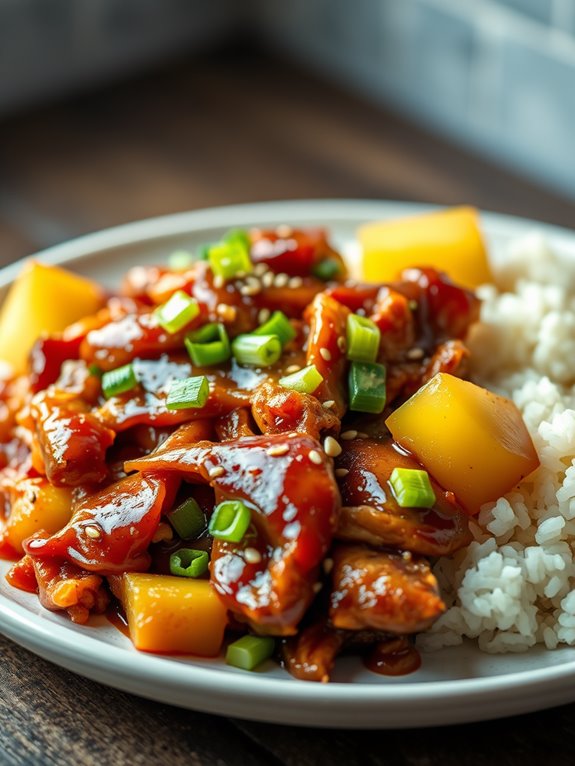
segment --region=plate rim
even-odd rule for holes
[[[218,669],[167,661],[165,657],[150,655],[107,644],[87,634],[78,641],[78,634],[19,605],[0,592],[0,631],[13,640],[40,655],[96,680],[103,678],[102,663],[107,663],[105,683],[145,696],[174,704],[187,704],[153,690],[148,694],[135,679],[143,661],[149,669],[144,673],[180,692],[193,683],[194,695],[216,691],[214,705],[194,703],[187,706],[209,712],[281,722],[274,713],[253,716],[237,707],[255,695],[260,699],[302,704],[301,715],[282,716],[285,722],[318,726],[317,720],[308,721],[307,716],[314,705],[329,702],[330,711],[337,714],[337,726],[382,728],[387,725],[381,718],[390,703],[397,704],[399,713],[407,711],[415,702],[424,705],[439,699],[452,705],[473,698],[478,704],[499,694],[502,701],[509,696],[517,697],[523,690],[559,692],[575,679],[575,659],[556,665],[478,678],[461,678],[442,681],[416,681],[404,684],[357,684],[349,683],[311,684],[253,674],[222,672]],[[212,207],[145,219],[94,232],[46,249],[0,269],[0,288],[8,286],[29,258],[51,264],[74,264],[105,251],[213,228],[224,228],[256,220],[264,225],[274,220],[335,218],[352,222],[377,217],[397,217],[437,209],[444,206],[393,200],[322,199],[274,201]],[[525,218],[480,210],[481,217],[492,231],[498,228],[507,233],[524,233],[532,226],[553,237],[575,242],[575,231]],[[374,703],[380,706],[377,716],[349,722],[340,720],[350,702],[364,706],[358,714]],[[428,721],[418,721],[417,726],[485,719],[494,716],[470,713],[465,711],[446,720],[431,713]],[[524,711],[539,709],[548,703],[523,706]],[[400,716],[393,726],[414,725],[402,721]],[[227,696],[234,696],[235,704],[225,704]],[[326,714],[319,718],[325,726]],[[571,697],[575,701],[575,688]]]

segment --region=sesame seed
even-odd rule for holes
[[[271,313],[269,309],[265,308],[264,308],[259,311],[258,318],[258,322],[261,324],[265,324],[263,323],[267,322],[270,317]]]
[[[273,281],[274,286],[278,288],[284,288],[288,283],[289,279],[288,275],[284,273],[281,273],[276,275]]]
[[[300,276],[296,276],[289,279],[288,286],[293,289],[297,289],[303,286],[303,280]]]
[[[274,273],[271,271],[267,271],[262,277],[261,279],[263,286],[267,288],[271,287],[274,283]]]
[[[352,440],[356,438],[358,434],[357,430],[347,430],[340,434],[340,438],[343,440]]]
[[[101,538],[102,534],[100,529],[96,526],[85,526],[85,532],[88,537],[95,540]]]
[[[257,276],[262,276],[268,271],[268,267],[266,263],[259,263],[254,266],[253,273]]]
[[[242,270],[239,271],[235,273],[235,278],[238,279],[244,279],[242,278],[246,277],[246,271]]]
[[[301,368],[300,366],[296,364],[291,364],[293,365],[289,365],[286,369],[286,373],[291,374],[298,372]]]
[[[280,445],[276,445],[269,448],[266,450],[267,455],[274,457],[276,456],[280,456],[284,455],[289,452],[289,446],[286,444],[282,444]]]
[[[325,574],[329,574],[333,568],[334,562],[332,558],[325,558],[323,562],[323,567]]]
[[[286,224],[279,224],[276,229],[276,234],[280,237],[284,238],[285,237],[289,237],[293,233],[293,229],[290,225]]]
[[[255,564],[261,562],[262,558],[261,553],[255,548],[251,547],[247,547],[244,551],[244,558],[247,563]]]
[[[323,444],[325,453],[330,457],[336,457],[341,454],[342,450],[341,445],[331,436],[327,436],[325,439]]]
[[[338,468],[336,469],[335,470],[335,474],[338,478],[342,478],[348,475],[349,473],[349,469],[345,468]]]
[[[210,479],[214,479],[220,477],[225,474],[225,469],[221,466],[217,466],[212,468],[208,470],[208,475]]]
[[[409,551],[403,551],[402,554],[402,558],[407,561],[411,561],[412,559],[412,553]]]
[[[169,524],[163,522],[159,524],[159,525],[152,539],[152,543],[157,543],[165,541],[171,541],[173,538],[173,531]]]
[[[315,582],[313,586],[313,590],[314,594],[315,594],[319,593],[322,589],[322,587],[323,587],[321,582]]]
[[[408,359],[413,360],[418,360],[424,357],[424,352],[422,348],[415,347],[408,350],[406,355]]]
[[[362,439],[364,439],[369,438],[369,434],[368,434],[364,432],[359,432],[358,430],[357,434],[357,438]]]
[[[261,282],[256,284],[246,284],[240,288],[240,293],[245,296],[252,296],[256,295],[261,292],[262,288]]]
[[[413,311],[417,310],[418,306],[418,302],[415,300],[410,300],[408,303],[408,305],[409,309]]]
[[[323,347],[322,346],[319,350],[320,356],[326,361],[331,361],[332,357],[331,353],[327,348]]]
[[[308,456],[311,462],[319,466],[322,462],[322,458],[320,454],[317,450],[312,449],[308,454]]]
[[[224,280],[222,276],[218,275],[216,275],[213,280],[213,284],[216,289],[221,289],[224,285]]]
[[[347,347],[346,339],[343,336],[339,336],[337,340],[337,345],[341,353],[344,354],[346,353]]]
[[[330,409],[334,407],[335,405],[335,400],[327,400],[323,402],[322,406],[327,409]]]
[[[236,319],[237,309],[233,306],[227,304],[219,303],[216,308],[216,312],[223,321],[232,322]]]

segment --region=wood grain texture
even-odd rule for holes
[[[238,51],[177,64],[157,73],[67,102],[21,115],[0,124],[0,265],[74,235],[135,219],[204,206],[271,199],[329,197],[394,198],[451,204],[470,203],[488,209],[532,217],[569,226],[575,221],[575,204],[456,148],[397,117],[273,59]],[[1,766],[123,764],[302,766],[344,764],[348,766],[493,766],[534,766],[545,760],[556,766],[572,764],[575,745],[575,705],[509,720],[444,729],[406,732],[349,732],[294,728],[227,720],[153,703],[100,686],[60,669],[0,638],[0,762]]]

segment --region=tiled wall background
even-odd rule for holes
[[[377,99],[387,102],[465,143],[556,187],[575,197],[575,0],[289,0],[254,0],[269,43],[287,50],[314,67],[349,82]]]
[[[242,35],[248,27],[265,45],[279,49],[336,79],[340,79],[475,148],[575,196],[575,0],[0,0],[0,112],[120,70],[134,69],[144,60],[185,49],[209,44],[242,25]]]

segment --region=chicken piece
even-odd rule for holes
[[[314,438],[319,440],[321,433],[338,433],[341,421],[331,409],[323,407],[321,403],[315,396],[290,390],[271,382],[266,382],[259,387],[252,399],[252,414],[259,429],[265,434],[274,434],[294,432],[307,434]]]
[[[110,322],[99,328],[89,331],[81,343],[80,356],[88,365],[95,364],[103,370],[108,371],[124,365],[137,358],[145,359],[154,358],[165,352],[183,349],[186,333],[206,320],[205,313],[201,312],[185,329],[175,333],[168,333],[159,324],[156,316],[153,312],[131,313]]]
[[[43,560],[27,555],[12,567],[7,576],[8,582],[15,587],[30,592],[37,591],[43,607],[51,611],[66,611],[74,623],[84,624],[88,621],[90,614],[101,614],[105,612],[110,599],[102,577],[88,572],[69,562],[61,559],[51,559]]]
[[[376,630],[388,633],[409,634],[426,630],[445,610],[445,606],[439,594],[438,584],[426,560],[413,557],[408,553],[401,554],[375,550],[359,545],[350,546],[338,545],[333,550],[332,588],[329,613],[331,622],[335,628],[349,630]]]
[[[277,273],[285,273],[291,276],[307,277],[312,275],[315,266],[327,259],[337,264],[338,270],[337,278],[340,279],[345,276],[347,270],[341,255],[334,250],[329,244],[326,230],[322,228],[294,229],[285,226],[272,230],[254,230],[250,231],[251,246],[250,250],[251,258],[254,263],[264,263],[272,270]]]
[[[35,396],[30,407],[30,414],[34,424],[34,431],[46,474],[51,483],[57,486],[75,486],[89,484],[99,484],[107,478],[106,451],[114,441],[115,434],[98,420],[89,410],[88,405],[74,395],[50,389]]]
[[[335,662],[336,658],[341,651],[346,641],[346,637],[344,631],[337,631],[330,627],[325,617],[320,619],[299,631],[298,635],[284,640],[282,647],[282,654],[285,667],[292,676],[301,680],[320,682],[325,683],[329,681]]]
[[[345,351],[346,327],[349,310],[325,293],[320,293],[305,312],[305,318],[310,327],[306,358],[306,364],[315,366],[324,379],[314,394],[321,402],[334,401],[333,410],[340,419],[346,411],[346,395],[344,375],[347,364]]]
[[[148,548],[159,524],[161,513],[172,506],[179,483],[175,476],[148,475],[138,474],[123,479],[101,491],[88,496],[79,504],[68,524],[55,534],[47,538],[33,536],[23,543],[24,551],[37,559],[64,559],[89,571],[107,574],[129,571],[146,571],[151,563]]]
[[[120,395],[111,397],[97,409],[97,418],[116,432],[123,431],[137,425],[145,425],[157,427],[174,427],[191,420],[218,417],[240,407],[250,407],[251,393],[265,378],[267,374],[235,365],[229,370],[217,367],[201,368],[195,367],[182,355],[164,355],[155,360],[134,360],[134,369],[140,384],[137,388]],[[204,408],[188,408],[180,410],[167,410],[166,401],[173,380],[185,378],[192,375],[205,375],[210,385],[210,396]]]
[[[215,430],[219,441],[228,441],[248,436],[255,436],[255,426],[250,409],[246,408],[236,408],[218,418],[215,424]],[[210,437],[204,437],[209,439]]]
[[[153,455],[126,463],[126,470],[157,471],[174,471],[184,479],[211,484],[215,491],[217,503],[223,500],[241,500],[250,508],[253,530],[238,544],[217,542],[213,548],[211,577],[215,588],[230,610],[249,622],[256,631],[278,635],[292,635],[313,598],[318,567],[331,544],[339,512],[339,495],[333,476],[331,461],[326,458],[318,442],[308,436],[284,435],[244,437],[233,442],[188,444],[185,430],[179,429]],[[257,555],[245,554],[248,548],[257,550]]]
[[[381,362],[385,363],[402,360],[406,352],[414,347],[416,339],[417,329],[413,311],[410,305],[410,301],[401,293],[385,285],[378,293],[377,300],[370,317],[380,330],[381,334],[379,357]]]
[[[393,469],[397,467],[419,469],[419,464],[412,458],[395,448],[392,440],[356,439],[342,443],[343,452],[337,461],[338,468],[345,468],[349,471],[339,482],[343,506],[336,537],[342,540],[368,543],[377,546],[390,546],[420,554],[432,556],[448,555],[469,543],[471,539],[468,526],[468,516],[459,505],[451,492],[446,492],[431,478],[436,500],[434,507],[429,509],[402,508],[398,504],[388,484]]]

